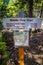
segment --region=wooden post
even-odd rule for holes
[[[19,61],[20,65],[24,65],[24,48],[19,48]]]

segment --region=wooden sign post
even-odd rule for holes
[[[18,65],[24,65],[24,48],[20,48],[18,49],[19,51],[19,62],[20,64]]]
[[[24,65],[24,48],[22,47],[23,48],[19,48],[19,57],[20,65]],[[24,11],[19,11],[18,17],[23,18],[24,16]]]

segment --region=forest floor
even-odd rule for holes
[[[30,39],[29,47],[25,48],[24,49],[25,53],[24,51],[25,58],[24,56],[24,61],[25,65],[43,65],[43,31],[42,31],[40,32],[39,32],[33,35]],[[9,63],[11,64],[6,64],[9,65],[16,65],[13,63],[14,64]],[[0,36],[1,36],[1,35],[0,34]],[[17,63],[17,65],[18,65],[18,64]]]
[[[25,65],[43,65],[43,31],[42,31],[40,32],[39,32],[33,35],[30,39],[29,48],[27,49],[27,53],[26,53],[28,60],[27,64]]]

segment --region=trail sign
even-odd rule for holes
[[[20,29],[25,30],[29,30],[31,28],[38,28],[38,30],[41,26],[41,19],[39,18],[7,18],[3,19],[3,24],[4,28],[8,29],[6,28],[16,30],[22,30]]]
[[[15,31],[14,34],[14,38],[15,46],[23,47],[26,46],[28,47],[29,45],[29,31]]]
[[[32,28],[38,28],[38,30],[41,26],[41,19],[39,18],[6,18],[4,19],[3,20],[3,24],[4,28],[8,29],[12,29],[14,32],[14,38],[15,46],[29,46],[29,29]]]

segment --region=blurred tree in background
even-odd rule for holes
[[[43,8],[43,0],[0,0],[0,18],[3,17],[1,18],[6,17],[17,17],[19,9],[20,10],[21,10],[25,12],[24,14],[26,15],[23,17],[34,17],[32,16],[37,17],[42,14]],[[36,14],[35,15],[35,13],[36,13]]]
[[[6,13],[10,16],[13,17],[17,17],[18,13],[19,10],[24,11],[25,11],[25,16],[23,17],[34,17],[32,16],[36,17],[40,17],[40,13],[43,8],[43,0],[10,0],[8,4],[9,13]]]

